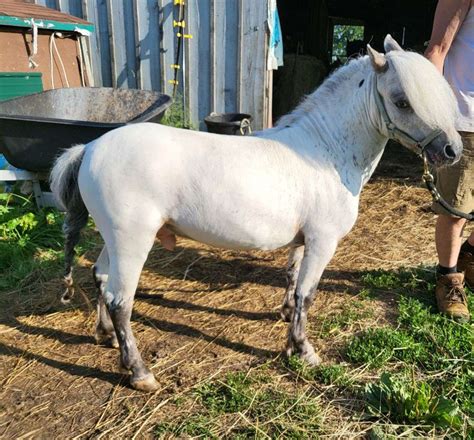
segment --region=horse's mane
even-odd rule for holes
[[[287,126],[292,124],[315,109],[318,105],[321,106],[329,98],[334,95],[334,91],[337,89],[338,85],[352,77],[356,72],[361,71],[361,64],[369,62],[367,56],[362,57],[354,58],[347,63],[337,69],[327,78],[323,82],[315,91],[304,97],[294,110],[280,118],[276,123],[275,127]]]
[[[391,51],[386,54],[389,65],[389,69],[393,68],[397,74],[407,97],[416,114],[426,123],[432,127],[442,128],[451,126],[457,107],[454,95],[448,83],[443,80],[432,63],[422,56],[416,53],[407,51]],[[353,59],[335,71],[313,92],[305,97],[293,111],[281,117],[274,127],[279,128],[290,126],[319,107],[324,109],[328,102],[334,98],[334,93],[340,84],[355,76],[357,72],[362,74],[360,79],[365,79],[366,71],[370,64],[368,55],[357,58]],[[427,91],[426,84],[430,84],[431,88]]]

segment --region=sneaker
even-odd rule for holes
[[[463,273],[454,273],[445,275],[439,277],[436,284],[436,288],[435,292],[439,311],[444,314],[458,321],[467,322],[470,320],[470,314],[467,305],[467,297],[464,288],[464,277]]]
[[[458,259],[457,267],[459,271],[464,272],[465,282],[468,288],[474,291],[474,255],[468,252],[461,252]]]

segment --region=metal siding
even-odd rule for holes
[[[193,126],[203,128],[203,118],[211,112],[210,74],[211,56],[210,46],[211,42],[211,25],[210,8],[211,4],[210,0],[188,0],[188,19],[186,24],[185,33],[192,35],[192,39],[185,39],[186,55],[186,67],[188,75],[186,77],[186,99],[190,114],[190,119]]]
[[[133,5],[132,0],[124,0],[121,2],[109,0],[108,4],[109,12],[109,29],[111,44],[112,60],[113,58],[112,69],[112,83],[114,87],[137,88],[136,79],[135,36],[133,18]]]
[[[73,15],[77,17],[83,17],[82,4],[81,0],[58,0],[57,2],[59,7],[58,8],[58,9],[71,15]]]
[[[97,84],[109,87],[112,86],[112,62],[111,51],[110,36],[108,18],[108,7],[107,0],[92,0],[96,5],[94,9],[99,21],[93,23],[97,26],[95,34],[98,34],[98,39],[100,51],[100,67],[102,79],[102,83]]]
[[[82,4],[83,18],[86,20],[96,24],[95,32],[87,39],[91,60],[94,85],[102,85],[104,81],[102,76],[101,63],[100,30],[99,25],[99,13],[97,5],[97,1],[82,0]]]
[[[214,0],[214,19],[215,29],[213,34],[214,46],[214,78],[211,78],[211,83],[215,96],[214,101],[215,107],[212,111],[221,112],[238,112],[237,92],[239,45],[239,1],[229,2],[225,0]]]
[[[193,35],[193,39],[185,40],[184,58],[179,61],[181,65],[185,64],[187,76],[184,96],[189,107],[191,122],[202,127],[202,118],[212,111],[223,112],[245,111],[253,114],[255,130],[263,127],[264,114],[266,34],[267,0],[188,0],[187,25],[185,32]],[[158,90],[171,95],[173,87],[169,82],[173,77],[171,65],[175,63],[176,30],[173,26],[173,19],[177,19],[178,7],[170,0],[34,0],[38,4],[58,9],[87,19],[95,24],[96,30],[90,41],[93,68],[96,85],[126,87],[135,87]],[[179,93],[183,93],[182,68],[179,73]]]
[[[252,126],[257,129],[261,129],[263,125],[266,61],[266,50],[265,46],[266,42],[267,12],[267,3],[263,0],[240,0],[240,21],[241,25],[240,34],[240,42],[239,95],[239,108],[241,112],[252,114],[253,122]]]

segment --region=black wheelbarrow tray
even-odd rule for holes
[[[111,130],[130,123],[145,122],[159,122],[172,101],[170,96],[156,92],[132,89],[98,88],[62,88],[0,102],[0,153],[4,155],[8,162],[18,168],[35,172],[49,171],[61,151],[74,145],[89,142]]]

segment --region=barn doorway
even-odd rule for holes
[[[293,109],[301,100],[303,96],[313,91],[333,70],[346,62],[350,57],[365,53],[366,44],[369,43],[378,50],[383,50],[383,39],[388,32],[405,48],[419,52],[423,52],[430,35],[437,0],[365,0],[286,0],[277,0],[282,32],[284,55],[284,65],[274,72],[273,81],[273,122]]]

